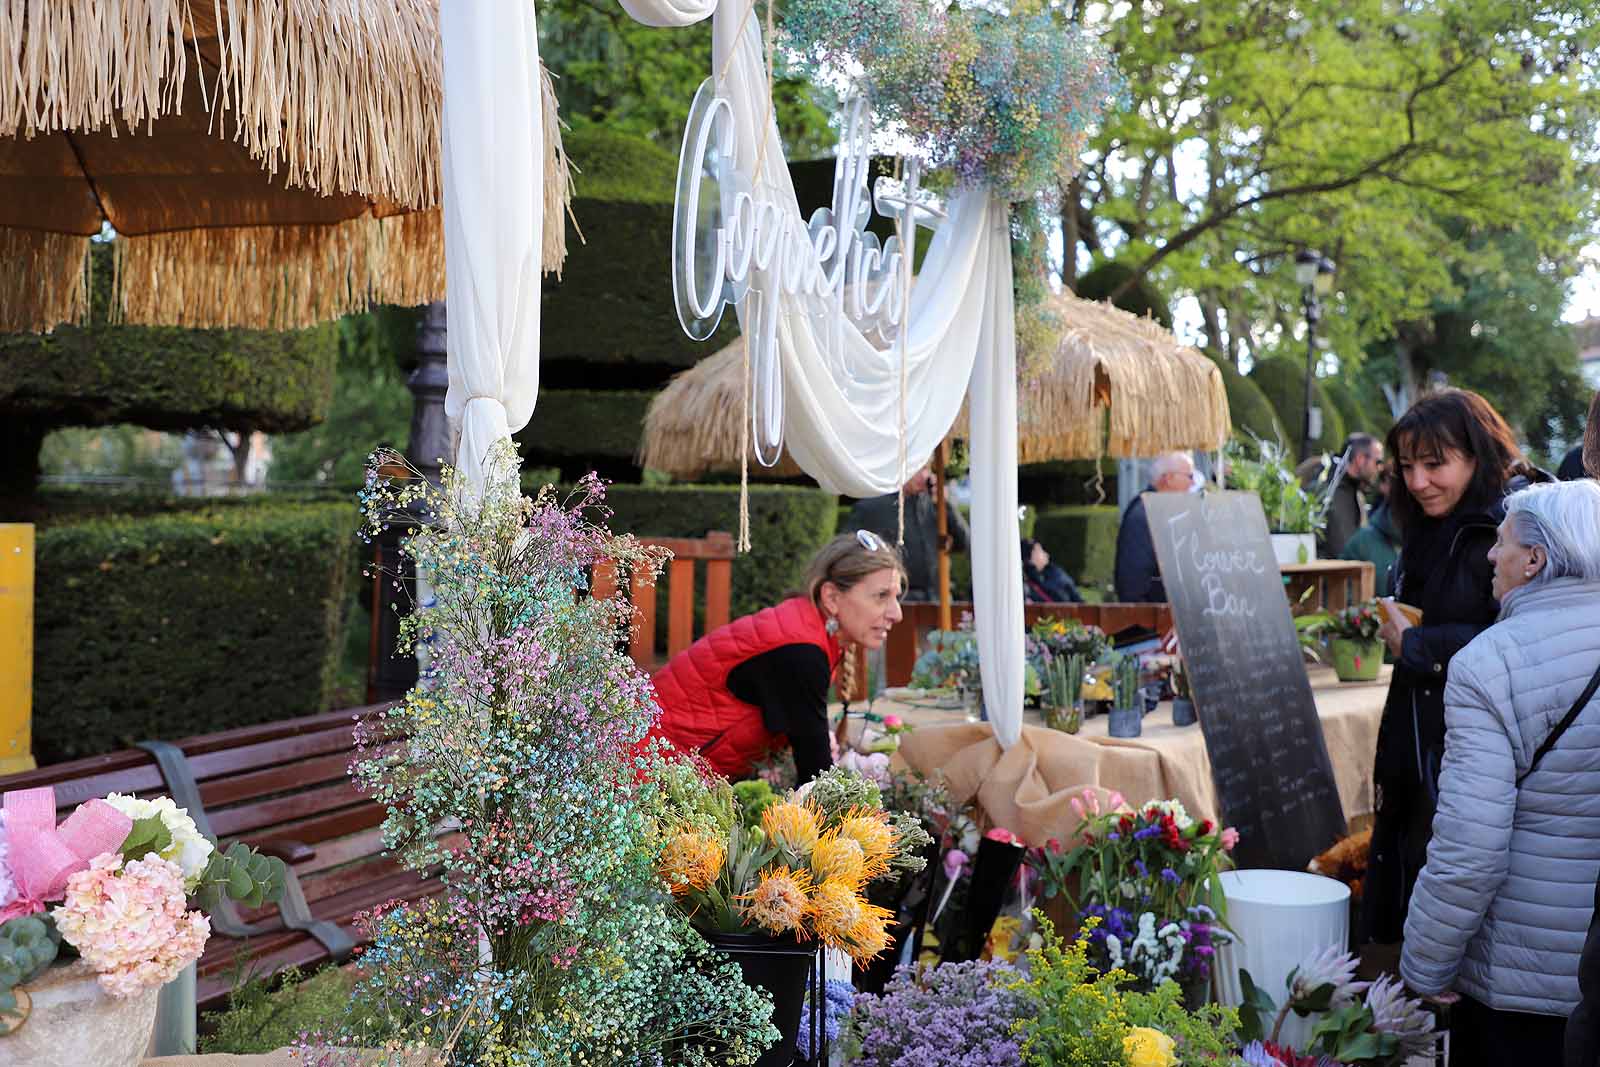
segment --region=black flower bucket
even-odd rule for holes
[[[970,883],[961,934],[955,943],[945,947],[940,956],[943,962],[964,962],[976,959],[981,955],[987,937],[1003,905],[1006,892],[1023,860],[1026,851],[1022,846],[986,838],[980,841]]]
[[[729,957],[740,966],[745,983],[753,988],[764,990],[771,996],[774,1004],[773,1023],[780,1032],[780,1040],[756,1061],[755,1067],[788,1067],[801,1063],[796,1044],[802,1022],[812,1028],[812,1049],[824,1049],[823,1030],[825,1006],[819,997],[808,1017],[803,1020],[808,979],[821,970],[822,955],[815,944],[802,944],[793,939],[748,933],[705,933],[704,938],[718,952]],[[821,977],[814,977],[820,989]]]

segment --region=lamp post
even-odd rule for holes
[[[1308,457],[1312,452],[1314,391],[1316,362],[1316,327],[1322,315],[1321,299],[1332,291],[1335,267],[1332,262],[1314,251],[1303,250],[1295,256],[1295,277],[1302,290],[1302,303],[1307,325],[1307,357],[1301,458]]]

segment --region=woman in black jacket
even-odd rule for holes
[[[1412,888],[1424,865],[1437,800],[1437,784],[1444,745],[1444,692],[1451,657],[1496,620],[1499,608],[1492,591],[1493,568],[1488,559],[1507,492],[1549,478],[1525,462],[1505,421],[1481,395],[1449,388],[1420,399],[1389,431],[1386,448],[1397,464],[1388,505],[1404,541],[1393,584],[1395,599],[1422,611],[1420,624],[1388,623],[1381,633],[1396,661],[1379,731],[1374,769],[1376,815],[1363,897],[1363,931],[1368,942],[1400,942]]]

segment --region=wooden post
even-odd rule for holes
[[[949,532],[945,476],[948,442],[942,440],[936,448],[933,460],[936,483],[936,499],[937,529],[939,537],[937,579],[939,595],[939,628],[944,631],[952,630],[950,577]]]
[[[31,770],[36,766],[31,750],[31,721],[34,619],[35,531],[33,524],[0,524],[0,774]]]

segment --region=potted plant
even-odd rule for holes
[[[1280,444],[1255,438],[1248,444],[1236,438],[1229,441],[1224,449],[1228,483],[1237,490],[1255,493],[1259,497],[1268,524],[1275,555],[1280,566],[1309,562],[1316,558],[1316,536],[1324,523],[1323,506],[1315,494],[1303,487],[1293,468],[1286,449]]]
[[[798,790],[761,810],[759,825],[745,823],[731,785],[704,767],[674,753],[656,753],[650,775],[658,784],[661,805],[656,818],[663,837],[657,873],[680,911],[713,946],[739,964],[748,983],[771,993],[780,1041],[757,1060],[758,1067],[789,1065],[795,1054],[806,988],[818,944],[846,952],[857,964],[866,964],[890,946],[893,910],[869,902],[869,884],[923,869],[930,837],[914,813],[884,811],[879,787],[857,771],[838,766],[821,774],[803,795]]]
[[[192,818],[169,798],[142,799],[114,794],[82,804],[58,829],[54,792],[49,787],[9,792],[4,797],[5,822],[0,842],[0,1065],[133,1067],[143,1060],[150,1039],[160,988],[201,955],[211,929],[202,908],[215,905],[225,895],[254,907],[279,898],[284,884],[284,864],[237,843],[224,853],[199,832]]]
[[[1140,669],[1138,659],[1133,656],[1119,655],[1113,665],[1112,673],[1113,703],[1109,714],[1108,733],[1110,737],[1125,738],[1139,737],[1142,731],[1142,720],[1145,710],[1143,698],[1140,692]]]
[[[1195,706],[1192,697],[1186,665],[1180,657],[1174,664],[1171,677],[1174,693],[1172,717],[1174,726],[1186,726],[1195,724],[1198,720]]]
[[[1052,656],[1045,668],[1044,696],[1042,703],[1042,716],[1047,727],[1075,735],[1081,727],[1083,709],[1083,691],[1086,678],[1086,666],[1084,656],[1080,653]]]
[[[1384,643],[1378,635],[1383,621],[1377,600],[1369,600],[1325,617],[1319,628],[1329,641],[1330,657],[1340,682],[1376,680],[1384,658]]]

